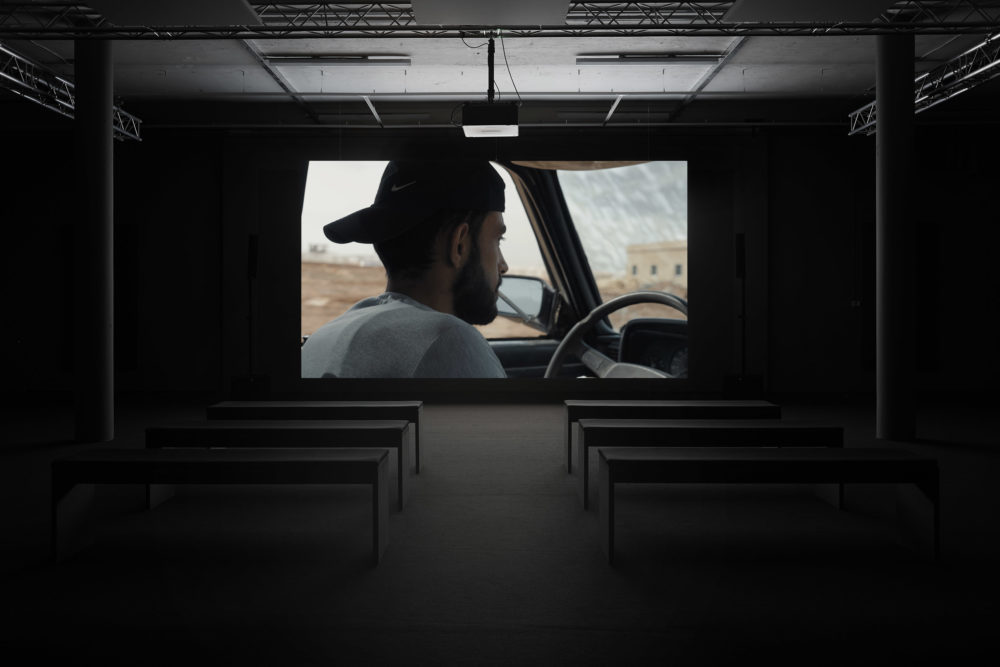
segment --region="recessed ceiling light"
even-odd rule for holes
[[[315,56],[301,55],[264,55],[265,60],[273,65],[318,66],[355,65],[372,66],[377,65],[386,66],[411,66],[411,58],[395,55],[319,55]]]
[[[664,54],[582,54],[577,56],[576,65],[699,65],[714,64],[720,62],[723,57],[723,54],[705,54],[685,53],[673,54],[668,53]]]

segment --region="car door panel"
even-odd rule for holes
[[[501,362],[509,377],[543,377],[549,361],[558,345],[558,341],[547,339],[500,339],[488,341]],[[560,377],[576,377],[587,372],[585,366],[575,357],[571,357],[563,366],[560,373]]]

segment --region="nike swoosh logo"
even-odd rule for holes
[[[398,185],[394,185],[391,187],[391,191],[394,192],[401,190],[412,185],[416,183],[417,181],[416,180],[405,184],[397,186]]]

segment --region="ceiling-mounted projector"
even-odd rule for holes
[[[518,109],[516,103],[470,102],[464,104],[462,108],[462,123],[463,131],[466,137],[501,137],[518,136]]]

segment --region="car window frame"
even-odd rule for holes
[[[507,161],[499,162],[511,175],[542,250],[542,255],[557,290],[570,308],[570,316],[574,324],[603,303],[589,260],[578,234],[559,182],[557,169],[542,169]],[[594,333],[599,337],[616,336],[616,332],[608,319],[604,318],[596,324]]]

